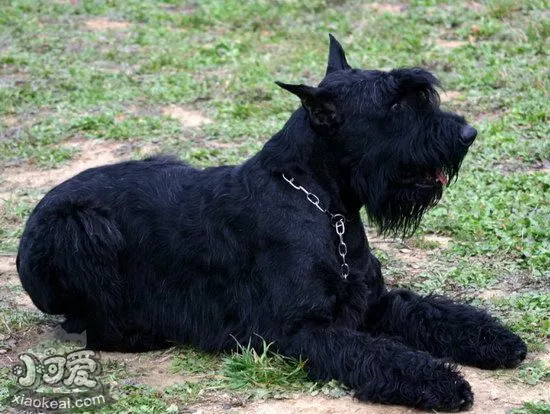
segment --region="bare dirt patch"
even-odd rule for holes
[[[131,65],[124,63],[121,64],[113,62],[107,61],[97,61],[93,63],[93,67],[99,71],[106,73],[113,74],[117,74],[119,73],[127,75],[131,75],[135,73],[139,67],[139,65]]]
[[[368,404],[362,403],[348,396],[336,399],[316,396],[301,396],[293,399],[274,401],[269,401],[253,404],[242,411],[247,413],[268,414],[332,414],[357,413],[384,414],[412,413],[420,411],[400,407],[375,404]]]
[[[168,11],[172,13],[182,14],[184,15],[188,14],[192,14],[197,11],[198,8],[196,4],[177,5],[167,4],[162,4],[159,6],[163,9]]]
[[[458,91],[450,90],[448,91],[443,91],[440,95],[440,99],[441,103],[445,103],[453,101],[459,99],[463,98],[463,94]]]
[[[174,385],[192,381],[192,378],[187,378],[182,375],[172,373],[170,369],[170,363],[172,355],[171,349],[163,353],[153,352],[155,353],[146,353],[138,354],[110,352],[101,352],[100,357],[103,362],[110,361],[115,361],[124,365],[126,369],[124,382],[143,384],[161,390]]]
[[[70,4],[73,6],[77,6],[78,4],[78,0],[54,0],[54,3],[59,4],[65,5]]]
[[[473,1],[466,3],[468,4],[468,8],[477,12],[481,12],[485,10],[485,6],[478,2]]]
[[[445,49],[454,49],[465,45],[469,43],[467,41],[455,40],[437,39],[436,42],[437,45]]]
[[[162,113],[164,116],[168,116],[175,119],[179,121],[186,127],[192,128],[196,128],[201,126],[212,122],[212,120],[208,118],[203,115],[198,111],[190,109],[175,105],[170,105],[162,109]]]
[[[477,297],[484,300],[490,300],[494,298],[498,298],[507,297],[510,295],[510,291],[508,290],[503,289],[499,288],[493,288],[482,291],[479,295],[478,293]]]
[[[122,159],[128,144],[124,144],[113,142],[106,142],[98,140],[82,140],[70,142],[70,145],[80,150],[80,156],[74,161],[57,169],[47,170],[41,170],[29,167],[28,164],[5,168],[2,173],[4,179],[0,184],[0,199],[6,199],[15,191],[19,189],[42,189],[49,188],[89,168],[116,162]]]
[[[18,122],[18,118],[14,116],[6,116],[2,118],[2,122],[5,126],[10,127],[11,127],[15,126]]]
[[[16,259],[16,255],[2,255],[0,258],[0,302],[4,296],[8,299],[10,303],[25,310],[36,311],[36,309],[29,296],[24,293],[24,292],[20,287],[20,282],[17,274],[15,261]]]
[[[433,242],[437,244],[439,248],[446,249],[452,239],[450,237],[434,234],[426,234],[425,236],[424,234],[424,239],[428,241]]]
[[[547,174],[550,173],[550,160],[545,160],[537,163],[532,166],[532,168],[530,168],[526,171],[530,174],[537,173],[543,173]]]
[[[381,250],[388,254],[392,258],[404,263],[407,269],[407,273],[413,275],[421,273],[424,269],[429,260],[428,253],[422,249],[416,248],[394,239],[388,239],[374,235],[369,235],[368,239],[370,244],[373,248]]]
[[[10,254],[11,255],[0,255],[0,280],[5,281],[5,277],[14,269],[15,265],[15,256]],[[4,282],[1,283],[4,284]]]
[[[11,87],[24,85],[26,83],[30,80],[30,75],[23,73],[14,73],[8,74],[0,75],[0,88],[7,88]]]
[[[403,12],[407,10],[408,6],[405,4],[395,4],[381,3],[376,2],[363,5],[367,8],[378,12],[387,13],[391,13],[395,14]]]
[[[104,18],[93,18],[85,21],[85,26],[90,30],[94,31],[115,30],[123,30],[128,29],[131,25],[131,23],[123,21],[116,21]]]
[[[528,386],[508,378],[496,378],[494,373],[477,369],[475,368],[465,367],[461,369],[466,378],[470,383],[475,394],[475,403],[472,413],[500,414],[521,406],[526,402],[531,401],[538,402],[543,401],[547,402],[550,401],[550,388],[544,383],[534,386]]]

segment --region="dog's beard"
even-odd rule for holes
[[[378,175],[361,174],[358,172],[355,176],[353,186],[359,198],[366,209],[369,220],[377,226],[379,233],[390,236],[410,237],[418,227],[425,212],[436,205],[443,195],[443,188],[451,179],[456,178],[457,170],[453,168],[435,169],[430,177],[425,178],[423,173],[418,179],[389,177],[378,170]]]
[[[408,237],[412,235],[418,227],[425,212],[437,204],[443,193],[443,186],[434,186],[429,188],[412,188],[408,187],[402,188],[392,188],[385,193],[380,195],[377,200],[366,201],[366,207],[369,218],[376,224],[380,233],[386,235]]]

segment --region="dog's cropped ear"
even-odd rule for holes
[[[309,113],[311,122],[313,127],[322,131],[331,131],[341,123],[341,118],[337,112],[337,108],[330,94],[320,87],[313,87],[301,84],[299,85],[287,84],[276,81],[277,85],[299,97],[303,106]]]
[[[346,58],[345,53],[341,45],[332,34],[329,34],[330,43],[328,61],[326,73],[327,75],[333,71],[351,69],[350,65],[347,62]]]

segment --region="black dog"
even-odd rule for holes
[[[370,253],[359,211],[362,205],[383,233],[412,233],[425,211],[439,200],[444,185],[455,176],[477,132],[460,116],[440,110],[435,77],[423,69],[399,69],[388,72],[351,69],[339,43],[331,36],[327,74],[318,87],[278,84],[299,97],[303,105],[257,155],[242,164],[197,170],[172,158],[153,158],[90,169],[51,190],[38,205],[28,221],[21,243],[17,263],[22,284],[42,312],[66,315],[65,329],[87,332],[89,349],[144,351],[186,342],[207,351],[235,349],[236,341],[260,348],[262,339],[275,342],[280,354],[305,358],[313,380],[336,379],[353,388],[360,400],[402,404],[436,410],[463,410],[472,406],[473,393],[454,365],[437,357],[484,368],[513,367],[526,357],[526,348],[522,340],[481,310],[436,296],[421,297],[406,290],[386,290],[378,260]]]

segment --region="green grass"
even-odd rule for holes
[[[11,401],[12,397],[12,391],[15,386],[15,378],[12,374],[11,367],[0,367],[0,385],[1,383],[0,392],[0,410],[7,410]]]
[[[236,389],[248,387],[276,389],[274,390],[296,389],[300,390],[304,388],[304,384],[309,381],[304,367],[305,361],[296,360],[279,355],[270,351],[271,344],[264,343],[262,352],[258,353],[249,346],[240,346],[238,353],[225,358],[223,362],[222,371],[227,380],[230,387]]]
[[[550,155],[548,40],[550,33],[547,0],[488,0],[474,4],[467,1],[411,0],[401,13],[377,12],[358,0],[255,0],[247,2],[212,0],[191,3],[172,0],[105,0],[70,2],[14,0],[0,6],[0,167],[16,166],[43,169],[63,167],[83,154],[72,144],[83,139],[126,142],[138,149],[128,157],[138,157],[142,146],[150,145],[202,167],[223,163],[239,163],[260,149],[263,143],[280,128],[299,102],[275,86],[273,80],[314,84],[323,77],[329,31],[343,42],[350,63],[356,67],[384,69],[403,66],[423,66],[435,71],[448,91],[457,91],[461,97],[443,105],[464,114],[480,133],[465,161],[458,182],[451,185],[440,204],[427,215],[415,237],[397,248],[412,247],[426,256],[414,274],[394,253],[376,249],[391,285],[445,294],[487,307],[527,340],[532,350],[542,349],[549,341],[550,283],[550,181],[548,171]],[[338,384],[312,385],[304,378],[303,361],[290,361],[268,351],[258,354],[247,348],[234,355],[212,357],[184,347],[175,351],[170,362],[173,373],[204,376],[199,382],[174,386],[162,392],[138,385],[116,385],[113,391],[117,400],[112,412],[152,412],[169,411],[200,399],[211,390],[227,389],[259,396],[290,390],[339,396],[343,392]],[[0,252],[14,254],[26,219],[42,192],[21,188],[0,197]],[[21,333],[37,322],[40,316],[6,306],[0,307],[0,333]],[[193,129],[163,114],[163,109],[172,104],[200,111],[214,122]],[[547,368],[535,364],[522,367],[517,377],[525,383],[548,381]],[[93,31],[86,23],[94,17],[127,23],[127,27]],[[548,406],[532,402],[516,412],[548,413]],[[478,296],[487,289],[499,289],[505,295],[482,301]],[[425,237],[432,233],[450,238],[447,248]],[[112,381],[118,383],[120,367],[106,366]],[[453,49],[441,46],[441,39],[465,42]]]
[[[514,414],[550,414],[550,404],[543,402],[526,402],[522,408],[512,410],[511,413]]]
[[[513,330],[524,338],[534,349],[538,349],[542,348],[544,342],[550,341],[550,295],[546,293],[526,293],[524,294],[514,295],[504,298],[496,298],[492,300],[492,305],[495,313],[502,317]]]
[[[157,116],[138,116],[130,115],[123,119],[117,120],[116,114],[107,112],[94,115],[87,115],[76,120],[69,126],[69,130],[73,133],[81,132],[86,138],[105,138],[117,140],[127,140],[131,138],[140,138],[144,139],[153,137],[157,140],[161,140],[167,136],[172,136],[181,132],[181,127],[177,122],[163,119]]]
[[[335,380],[325,383],[313,382],[308,378],[305,366],[307,362],[299,359],[289,358],[278,354],[270,350],[273,344],[267,344],[264,340],[261,352],[256,351],[249,346],[239,345],[239,351],[226,356],[222,360],[221,371],[223,378],[220,387],[233,390],[245,395],[247,399],[263,399],[269,397],[281,398],[297,392],[306,393],[312,396],[322,394],[333,398],[342,396],[350,393],[346,387]]]
[[[191,347],[183,347],[177,349],[174,353],[171,360],[171,370],[173,373],[190,374],[204,374],[216,372],[218,370],[221,361],[219,357],[201,352]]]
[[[519,376],[520,381],[530,385],[536,385],[540,383],[550,381],[550,365],[546,364],[541,361],[534,361],[534,362],[523,364],[520,369]]]
[[[117,414],[122,412],[143,414],[156,413],[166,413],[169,405],[165,400],[162,393],[150,387],[135,385],[124,385],[116,389],[111,395],[115,402],[100,408],[98,412],[111,414]]]
[[[0,202],[0,252],[15,252],[23,229],[24,222],[42,195],[35,191],[23,192],[16,192],[4,200]]]
[[[15,308],[13,304],[7,304],[2,301],[0,304],[0,334],[6,335],[6,337],[15,332],[23,331],[32,327],[42,321],[41,313]],[[1,344],[4,341],[0,341]]]

